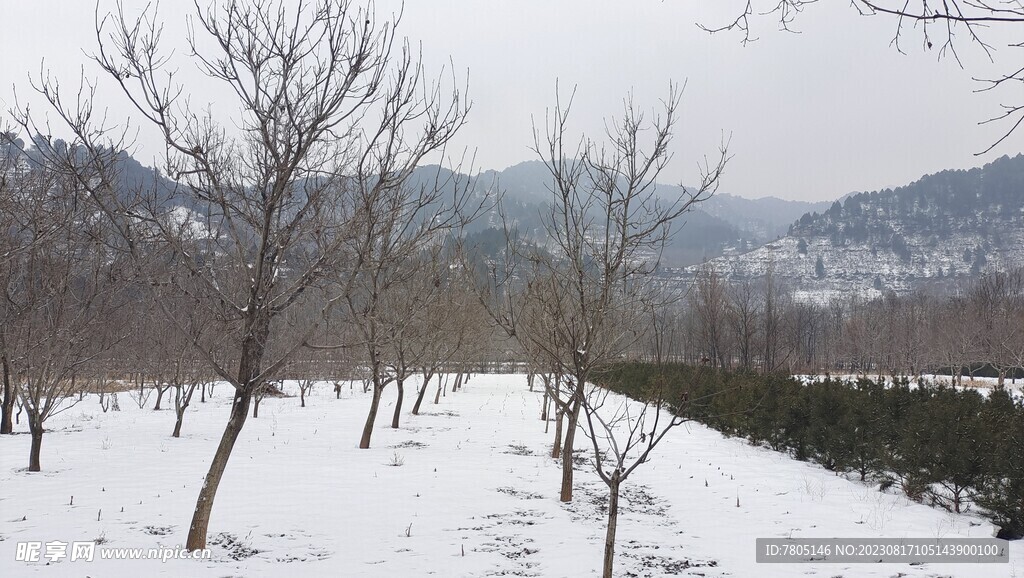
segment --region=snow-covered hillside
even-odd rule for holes
[[[889,249],[872,248],[869,244],[851,243],[837,248],[827,237],[807,237],[787,236],[746,253],[723,256],[709,262],[717,273],[734,279],[763,277],[769,270],[796,290],[806,293],[810,298],[840,294],[846,295],[855,294],[868,298],[880,295],[882,291],[890,290],[901,293],[932,284],[942,284],[970,277],[971,264],[964,261],[964,254],[983,244],[985,240],[973,234],[957,235],[940,243],[934,243],[924,235],[909,235],[906,243],[914,247],[911,258],[905,261]],[[1006,271],[1024,265],[1024,229],[1012,228],[1003,232],[1003,240],[1008,249],[989,252],[981,271]],[[701,269],[699,265],[687,269],[685,275],[691,276]],[[819,276],[818,263],[820,256],[823,274]],[[801,238],[806,244],[806,249],[802,250]]]
[[[92,396],[53,419],[43,443],[43,473],[26,473],[29,435],[0,436],[0,576],[536,576],[598,576],[604,538],[605,487],[580,458],[575,502],[565,506],[556,499],[561,470],[548,456],[550,439],[539,419],[540,393],[528,391],[525,376],[478,376],[420,416],[406,416],[403,428],[377,427],[372,450],[355,449],[368,401],[358,388],[343,388],[341,400],[323,384],[302,409],[297,398],[265,399],[258,419],[248,421],[221,486],[211,524],[213,560],[21,562],[14,560],[18,541],[104,540],[97,549],[181,544],[185,537],[194,500],[231,404],[226,386],[220,386],[211,402],[192,403],[181,440],[170,438],[174,412],[139,409],[122,393],[121,412],[103,413]],[[1011,543],[1010,565],[755,564],[754,539],[760,537],[991,537],[994,528],[978,516],[948,514],[735,439],[692,423],[672,431],[653,460],[627,481],[618,535],[617,576],[636,576],[1007,577],[1024,575],[1024,543]]]
[[[942,172],[926,176],[909,185],[890,190],[851,194],[825,211],[805,214],[790,229],[788,235],[750,251],[733,250],[709,263],[717,273],[738,280],[766,275],[768,271],[810,300],[823,300],[836,293],[872,296],[882,291],[904,292],[925,287],[945,288],[987,272],[1010,270],[1024,265],[1024,154],[1013,158],[1004,157],[979,168]],[[674,273],[676,277],[692,278],[701,266]]]

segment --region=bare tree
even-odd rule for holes
[[[1024,287],[1018,286],[1017,292],[1010,297],[1007,304],[1003,326],[1004,335],[1003,342],[1004,355],[1013,372],[1013,383],[1016,383],[1016,379],[1024,370]],[[1019,276],[1024,276],[1024,271],[1018,270],[1015,274]]]
[[[983,276],[973,287],[970,295],[973,312],[980,329],[980,353],[985,361],[996,370],[998,377],[998,387],[1003,387],[1007,373],[1016,365],[1017,360],[1016,351],[1024,337],[1024,333],[1017,322],[1015,311],[1020,309],[1020,302],[1024,297],[1024,271],[1016,270],[1008,273],[996,273]]]
[[[431,363],[421,356],[435,353],[423,343],[429,339],[440,339],[440,335],[432,334],[437,321],[426,319],[426,313],[432,304],[442,299],[444,293],[450,291],[449,279],[442,279],[441,245],[434,245],[428,249],[409,256],[404,265],[405,273],[401,286],[383,295],[380,316],[384,333],[382,358],[387,371],[394,376],[397,396],[390,426],[394,429],[399,428],[405,393],[405,382],[416,373],[416,368]],[[417,395],[417,403],[422,399],[422,395]],[[426,381],[419,393],[425,391]]]
[[[148,351],[149,371],[156,389],[164,388],[170,392],[169,398],[175,410],[175,424],[171,435],[176,438],[180,437],[185,414],[197,389],[203,392],[212,379],[211,372],[200,356],[196,343],[208,351],[216,350],[215,342],[222,334],[216,327],[216,321],[205,317],[202,310],[191,306],[190,300],[173,293],[155,289],[148,297],[164,301],[170,309],[178,312],[177,331],[151,304],[148,308],[154,314],[146,318],[148,323],[141,329],[143,333],[137,341]]]
[[[317,380],[307,377],[305,377],[298,380],[298,385],[300,393],[300,407],[305,407],[306,396],[311,392]]]
[[[770,263],[762,282],[762,313],[763,341],[762,370],[767,373],[777,370],[781,362],[778,357],[783,305],[785,298],[785,293],[775,277],[773,267]]]
[[[204,548],[214,499],[230,455],[243,426],[255,392],[275,376],[306,339],[274,346],[275,326],[280,315],[302,299],[316,299],[320,279],[343,257],[348,225],[364,216],[360,202],[368,191],[397,188],[426,154],[442,147],[462,123],[466,110],[457,90],[447,100],[441,86],[426,84],[415,53],[395,36],[396,21],[380,23],[371,12],[352,6],[348,0],[321,0],[292,9],[276,0],[249,2],[224,1],[196,10],[188,38],[190,59],[211,79],[224,83],[236,99],[222,103],[234,116],[222,126],[210,112],[200,113],[170,67],[173,54],[162,49],[162,28],[152,8],[131,19],[123,11],[97,18],[98,64],[145,120],[162,133],[166,147],[164,174],[169,177],[129,203],[118,197],[110,177],[85,182],[137,256],[150,244],[160,247],[202,282],[199,294],[189,293],[173,277],[154,280],[190,296],[225,328],[220,352],[196,348],[217,376],[235,388],[231,414],[198,498],[186,545],[189,550]],[[116,166],[116,155],[125,145],[93,112],[90,90],[84,91],[77,102],[63,100],[58,83],[43,77],[37,87],[90,151],[94,173]],[[311,336],[318,324],[313,319],[308,330]]]
[[[704,266],[697,279],[695,289],[691,297],[692,305],[697,315],[707,358],[718,367],[725,368],[730,367],[726,338],[728,309],[727,294],[728,286],[726,281],[710,266]]]
[[[656,195],[656,180],[670,157],[668,150],[676,120],[680,92],[672,85],[662,107],[649,118],[628,97],[621,117],[609,123],[605,144],[583,137],[574,147],[567,134],[570,103],[564,107],[559,102],[548,116],[543,137],[535,127],[534,151],[543,159],[551,175],[551,211],[543,217],[551,251],[512,244],[513,253],[501,275],[512,280],[521,275],[520,289],[499,291],[497,266],[491,268],[489,289],[483,293],[483,301],[491,307],[492,317],[529,350],[534,351],[566,378],[566,400],[553,397],[568,419],[562,454],[561,501],[572,501],[572,454],[580,410],[588,403],[587,384],[599,369],[622,358],[642,336],[642,321],[659,295],[648,279],[654,270],[675,219],[713,193],[726,162],[724,147],[718,160],[703,165],[700,185],[675,202],[665,202]]]
[[[557,373],[543,373],[542,380],[545,386],[545,392],[546,400],[554,406],[555,431],[552,446],[551,457],[558,460],[561,455],[563,441],[564,413],[563,409],[567,404],[558,402],[562,393],[563,376]]]
[[[475,307],[477,303],[465,289],[467,282],[459,269],[442,283],[446,286],[439,296],[422,306],[414,321],[417,329],[413,332],[409,348],[421,371],[423,379],[412,409],[412,415],[418,415],[432,379],[437,375],[438,383],[437,392],[441,390],[441,369],[465,348],[466,343],[476,335],[476,329],[486,326],[484,315]]]
[[[172,431],[172,437],[178,438],[181,434],[181,430],[185,413],[190,404],[196,388],[205,388],[208,382],[195,373],[191,375],[182,372],[175,375],[175,379],[172,385],[174,389],[175,421],[175,425]]]
[[[972,316],[968,301],[963,296],[952,296],[943,303],[929,316],[927,325],[930,345],[934,356],[942,361],[950,370],[951,381],[954,386],[963,386],[962,376],[964,367],[969,365],[976,357],[977,345],[980,341],[975,321]]]
[[[553,179],[554,204],[545,226],[557,250],[530,255],[537,274],[531,276],[525,293],[530,302],[539,304],[540,315],[526,315],[516,333],[567,377],[570,404],[553,397],[569,418],[565,445],[562,451],[563,475],[561,500],[572,499],[572,443],[581,409],[593,444],[596,471],[609,487],[611,497],[603,576],[612,576],[619,486],[649,456],[652,449],[678,421],[673,418],[660,429],[657,407],[653,424],[646,420],[646,408],[631,424],[628,412],[601,413],[609,394],[592,385],[602,368],[623,358],[645,335],[643,327],[650,311],[664,306],[670,299],[651,279],[675,219],[714,193],[728,157],[723,146],[720,158],[701,167],[701,185],[676,202],[662,203],[655,193],[657,179],[669,157],[668,148],[673,133],[679,97],[673,85],[661,111],[655,111],[650,120],[627,98],[622,117],[610,123],[605,145],[584,139],[576,151],[565,151],[567,108],[558,108],[549,119],[544,146],[538,135],[534,149],[544,158]],[[623,445],[615,439],[615,425],[624,421],[630,433]],[[628,463],[630,451],[646,443],[646,448],[633,463]],[[604,462],[602,439],[612,451],[609,465]]]
[[[29,471],[41,471],[40,455],[45,423],[49,418],[71,407],[81,399],[71,395],[79,392],[75,377],[80,370],[118,339],[107,320],[125,297],[124,262],[109,250],[106,241],[111,232],[105,219],[97,218],[96,208],[74,179],[49,164],[40,164],[32,171],[37,177],[15,192],[21,219],[9,234],[23,242],[24,249],[7,259],[4,293],[5,310],[13,314],[5,320],[5,330],[17,339],[4,339],[4,378],[13,386],[27,414],[31,438]]]
[[[624,398],[613,399],[613,407],[607,407],[610,396],[609,390],[593,385],[588,385],[587,402],[583,404],[586,420],[586,432],[593,445],[595,470],[609,489],[608,517],[603,564],[603,578],[612,578],[617,527],[618,507],[621,486],[636,469],[649,460],[654,449],[663,440],[670,430],[686,421],[682,414],[685,409],[685,399],[669,400],[667,384],[663,381],[656,384],[648,400],[637,402]]]
[[[5,298],[10,292],[10,285],[17,277],[18,264],[16,257],[24,250],[30,240],[17,233],[25,228],[19,221],[25,217],[19,206],[20,191],[32,185],[32,181],[39,178],[38,174],[34,175],[30,172],[24,142],[12,131],[5,130],[0,133],[0,273],[5,291]],[[20,313],[16,302],[6,298],[0,301],[0,369],[2,373],[3,396],[0,400],[0,434],[13,434],[13,412],[16,396],[11,374],[9,343],[10,322]]]
[[[252,397],[253,401],[252,406],[252,417],[255,419],[259,417],[259,407],[264,398],[273,390],[278,389],[278,385],[276,382],[269,380],[265,380],[260,382],[254,390]]]
[[[751,281],[745,280],[730,286],[728,293],[728,320],[738,349],[740,369],[748,371],[754,367],[754,356],[758,349],[758,344],[757,340],[759,331],[758,322],[761,312],[756,287]]]
[[[398,359],[397,340],[414,319],[417,307],[398,306],[400,300],[427,298],[418,305],[428,302],[434,294],[434,279],[440,287],[440,279],[424,273],[425,254],[440,250],[449,233],[461,227],[481,212],[485,199],[472,199],[472,191],[456,172],[437,168],[433,177],[417,183],[410,181],[411,172],[423,154],[444,144],[452,134],[448,133],[433,141],[422,143],[417,155],[405,159],[406,164],[399,167],[373,164],[380,159],[394,158],[400,151],[382,152],[367,158],[360,167],[355,209],[358,226],[347,248],[355,267],[340,272],[349,288],[344,292],[348,323],[355,328],[357,342],[349,345],[363,349],[372,385],[371,403],[359,442],[360,449],[369,449],[375,420],[384,388],[400,377],[405,380],[412,365],[403,360],[389,368],[388,357]],[[427,280],[428,293],[418,296],[404,295],[411,282]],[[453,132],[463,121],[462,113],[454,109],[442,119]],[[400,366],[404,368],[400,374],[392,370]]]

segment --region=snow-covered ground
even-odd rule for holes
[[[258,419],[248,420],[221,485],[211,521],[213,560],[55,562],[16,562],[16,542],[106,540],[96,549],[169,546],[184,542],[194,501],[226,418],[230,400],[227,386],[219,386],[213,401],[190,408],[181,439],[170,438],[174,411],[140,410],[122,393],[120,412],[103,413],[93,397],[54,418],[44,439],[41,474],[26,472],[29,435],[0,436],[0,576],[493,576],[599,576],[605,528],[604,487],[586,463],[577,471],[576,500],[567,506],[557,501],[560,467],[548,457],[550,438],[539,419],[540,392],[528,392],[524,376],[476,376],[457,394],[448,393],[439,406],[426,401],[424,416],[405,416],[401,429],[391,430],[388,407],[381,411],[371,450],[356,449],[369,397],[346,387],[339,401],[325,384],[300,408],[298,398],[265,399]],[[616,560],[617,575],[632,576],[1012,577],[1024,575],[1024,542],[1011,543],[1010,565],[755,564],[755,537],[991,537],[994,528],[978,516],[949,514],[867,486],[694,424],[675,429],[658,449],[656,457],[626,482]]]

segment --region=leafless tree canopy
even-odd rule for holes
[[[101,211],[118,234],[112,244],[130,258],[156,306],[218,378],[235,386],[233,411],[198,501],[187,545],[191,549],[205,547],[210,510],[221,477],[252,400],[311,339],[332,307],[348,299],[375,251],[400,254],[460,219],[464,197],[441,198],[442,183],[409,184],[414,169],[432,152],[440,152],[464,122],[469,106],[457,84],[427,79],[416,52],[396,35],[397,20],[380,22],[374,13],[343,0],[324,0],[290,6],[284,2],[265,0],[254,2],[212,2],[207,8],[196,4],[189,25],[185,58],[211,79],[228,87],[235,100],[225,104],[230,118],[215,116],[197,93],[178,81],[176,51],[165,46],[161,18],[152,6],[129,18],[121,6],[112,14],[97,13],[95,63],[121,91],[148,129],[158,129],[166,146],[161,174],[150,183],[129,183],[121,172],[130,128],[107,125],[104,115],[95,108],[90,84],[71,94],[45,72],[33,84],[76,138],[63,149],[46,149],[46,160],[61,169]],[[26,106],[15,115],[25,132],[49,134]],[[179,305],[198,311],[201,323],[176,315]],[[295,307],[306,311],[299,330],[288,312]]]
[[[648,113],[626,97],[622,115],[609,122],[603,140],[569,137],[571,98],[547,113],[542,131],[535,126],[534,152],[543,160],[551,176],[550,212],[542,216],[547,242],[533,245],[506,223],[506,252],[478,274],[479,294],[492,319],[516,340],[534,370],[542,373],[547,397],[556,407],[556,446],[552,455],[561,455],[563,472],[560,500],[572,501],[574,440],[582,412],[595,452],[604,452],[603,443],[618,453],[607,464],[597,456],[597,472],[610,488],[611,500],[604,575],[611,577],[619,485],[649,454],[657,442],[678,421],[671,419],[661,426],[654,417],[656,434],[634,464],[627,465],[628,453],[642,443],[634,419],[626,442],[618,444],[620,414],[608,415],[603,403],[608,393],[592,385],[602,369],[624,358],[644,338],[646,319],[666,302],[666,294],[653,280],[662,251],[681,215],[713,194],[728,158],[724,144],[715,159],[701,163],[701,184],[675,200],[659,197],[656,182],[671,157],[670,146],[676,127],[679,89],[671,84],[667,98]]]

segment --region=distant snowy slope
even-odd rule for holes
[[[738,279],[762,276],[769,270],[795,288],[811,294],[825,295],[835,291],[867,293],[890,290],[902,292],[929,286],[946,287],[990,271],[1001,271],[1024,266],[1024,155],[1011,158],[1004,157],[980,168],[943,172],[927,176],[907,186],[889,190],[853,194],[821,213],[807,213],[793,225],[787,236],[745,253],[735,253],[712,260],[710,265],[720,273]]]

